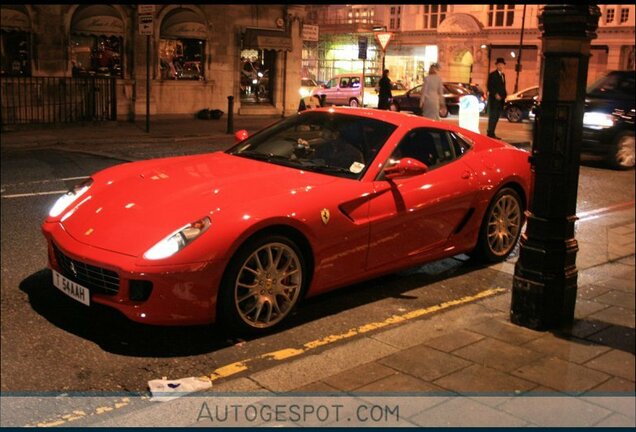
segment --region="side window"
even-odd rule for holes
[[[420,97],[421,95],[422,90],[423,86],[421,85],[420,85],[411,90],[409,94],[412,96]]]
[[[457,138],[453,139],[449,133],[445,131],[426,129],[415,129],[407,133],[390,158],[392,159],[413,158],[427,165],[431,169],[443,165],[456,159],[460,154],[455,152],[457,147],[463,154],[462,144],[456,143]]]
[[[349,86],[353,88],[359,88],[360,86],[360,78],[358,77],[352,77]]]
[[[345,88],[349,86],[350,78],[348,77],[344,77],[340,79],[340,88]]]

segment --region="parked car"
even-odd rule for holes
[[[377,75],[365,75],[363,83],[362,73],[347,73],[337,75],[332,78],[322,87],[313,90],[311,94],[320,98],[324,98],[324,105],[348,105],[354,107],[362,106],[375,108],[378,104],[378,87],[381,76]]]
[[[478,84],[473,83],[453,82],[448,83],[459,86],[460,86],[466,89],[472,93],[477,98],[479,105],[479,109],[480,113],[485,113],[487,106],[487,101],[485,97],[485,93]]]
[[[529,119],[529,114],[535,101],[538,97],[539,91],[539,86],[533,86],[507,96],[504,105],[504,113],[509,122],[518,123],[525,119]]]
[[[395,111],[408,111],[421,116],[420,99],[423,86],[422,84],[411,89],[401,96],[394,96],[390,104],[390,110]],[[457,115],[459,111],[459,105],[461,97],[472,94],[472,92],[462,86],[455,83],[444,83],[444,96],[447,109],[445,112],[440,112],[440,117],[445,117],[449,114]]]
[[[299,90],[300,98],[304,98],[311,95],[312,91],[319,88],[320,87],[318,83],[312,79],[310,78],[302,78],[301,81],[301,85]]]
[[[513,251],[520,234],[531,186],[531,174],[527,153],[503,142],[447,124],[389,111],[330,107],[310,110],[290,116],[250,137],[244,129],[236,133],[237,145],[224,152],[148,160],[117,165],[93,174],[57,200],[42,225],[54,287],[75,301],[78,308],[102,305],[116,310],[135,322],[162,325],[218,323],[233,334],[267,332],[285,321],[302,298],[457,254],[470,253],[488,262],[503,261]],[[72,305],[66,316],[74,317]]]
[[[583,136],[581,152],[606,156],[607,163],[616,169],[629,169],[635,167],[635,141],[634,134],[635,112],[635,79],[636,73],[632,71],[611,71],[588,87],[585,105],[585,112],[583,122]]]

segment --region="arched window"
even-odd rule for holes
[[[3,5],[0,10],[1,24],[0,40],[1,48],[1,76],[31,76],[31,22],[27,11],[25,7],[21,5]]]
[[[71,29],[70,47],[73,76],[106,76],[123,77],[123,64],[122,60],[124,37],[124,23],[120,14],[113,6],[105,5],[83,5],[76,10],[72,18]]]
[[[204,18],[196,12],[183,6],[169,12],[164,18],[161,25],[159,52],[162,79],[189,80],[203,80],[205,76],[204,72],[205,66],[205,44],[207,37],[207,28]]]

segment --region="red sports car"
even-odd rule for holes
[[[57,200],[42,228],[47,239],[54,286],[86,306],[97,303],[113,307],[137,322],[167,325],[220,322],[236,333],[268,331],[283,321],[302,298],[427,262],[467,252],[492,262],[505,259],[513,249],[519,237],[530,192],[531,174],[527,153],[509,145],[454,126],[403,113],[353,108],[323,108],[302,112],[248,137],[244,130],[236,133],[241,141],[225,152],[126,163],[98,172]]]

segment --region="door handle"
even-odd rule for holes
[[[462,172],[461,177],[463,179],[470,179],[472,177],[472,173],[470,171],[466,170]]]

